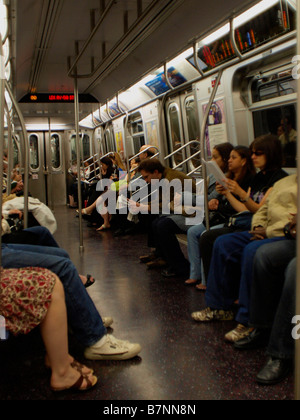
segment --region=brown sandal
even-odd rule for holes
[[[197,286],[196,284],[196,289],[200,291],[205,292],[207,288],[206,287],[206,286],[202,284],[198,284]]]
[[[78,362],[77,360],[73,359],[73,360],[70,364],[72,368],[76,369],[80,374],[84,376],[89,375],[94,373],[94,370],[89,368],[86,366]],[[47,358],[45,358],[45,366],[47,369],[51,369],[51,367],[48,362]],[[89,369],[89,372],[83,373],[83,369],[85,368]]]
[[[71,362],[71,367],[77,370],[81,375],[85,376],[94,373],[94,370],[92,369],[90,369],[86,366],[80,363],[74,359],[72,363]],[[85,368],[89,369],[89,373],[83,373],[83,369]]]
[[[94,377],[95,380],[92,382],[89,380],[87,376],[85,376],[81,375],[77,381],[70,387],[62,388],[55,388],[51,387],[51,390],[54,392],[65,392],[76,391],[83,392],[87,391],[96,385],[97,381],[97,379],[98,378]],[[87,385],[87,387],[82,389],[83,388],[81,388],[84,381],[86,381]]]

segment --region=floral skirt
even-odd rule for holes
[[[15,335],[28,333],[42,322],[45,317],[51,302],[53,289],[56,281],[56,276],[49,270],[42,268],[35,268],[29,267],[18,269],[2,269],[0,280],[0,315],[4,317],[6,329]]]

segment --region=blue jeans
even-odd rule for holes
[[[101,339],[106,334],[106,330],[104,326],[100,315],[84,286],[75,267],[71,261],[67,252],[61,248],[31,245],[13,244],[2,244],[2,264],[4,268],[42,267],[48,269],[56,274],[60,279],[64,287],[67,311],[68,315],[68,322],[76,338],[85,346],[91,346]]]
[[[55,247],[59,248],[59,246],[51,233],[46,227],[40,226],[37,226],[29,228],[23,230],[26,232],[27,231],[37,235],[39,241],[38,244],[50,247]]]
[[[262,246],[274,242],[285,240],[285,237],[255,241],[251,241],[252,235],[247,232],[242,232],[221,236],[215,241],[208,279],[208,284],[206,294],[206,303],[210,308],[229,310],[232,306],[236,299],[239,299],[239,310],[236,318],[237,322],[247,325],[249,321],[249,311],[251,288],[253,276],[253,265],[256,252]]]
[[[286,240],[276,243],[270,244],[263,246],[257,251],[254,262],[254,274],[251,294],[250,315],[250,325],[256,328],[263,329],[271,329],[271,334],[267,351],[269,355],[279,358],[292,358],[294,354],[294,341],[291,333],[294,326],[291,322],[295,314],[296,278],[296,240]]]
[[[197,225],[193,226],[189,229],[187,233],[188,243],[188,253],[190,264],[190,279],[201,280],[202,276],[202,266],[200,248],[199,241],[201,236],[206,230],[204,223]],[[218,226],[212,227],[212,229],[217,229],[224,226],[219,224]]]

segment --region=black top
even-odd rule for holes
[[[280,169],[274,171],[269,171],[265,172],[261,171],[254,177],[253,181],[250,186],[251,188],[251,192],[250,196],[254,202],[259,204],[262,200],[267,192],[275,183],[288,175],[284,170]]]

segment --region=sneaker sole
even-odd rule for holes
[[[138,344],[132,346],[134,347],[126,352],[119,354],[110,354],[112,355],[106,354],[97,354],[93,352],[91,352],[87,349],[84,354],[85,358],[89,360],[127,360],[131,359],[135,357],[140,353],[142,349],[140,345]]]

